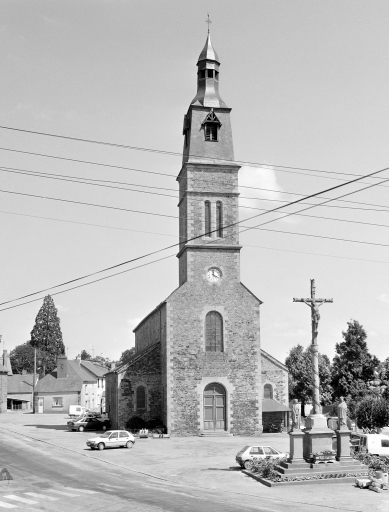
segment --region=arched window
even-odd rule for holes
[[[264,399],[273,399],[273,386],[270,384],[265,384],[264,387]]]
[[[223,210],[222,203],[221,201],[217,201],[216,206],[216,221],[217,237],[223,237]]]
[[[223,320],[221,314],[216,311],[210,311],[206,316],[205,326],[206,344],[206,351],[215,352],[223,352]]]
[[[137,387],[136,394],[136,409],[139,410],[146,409],[146,388],[142,385]]]
[[[205,230],[204,232],[205,236],[211,236],[211,205],[210,201],[205,201]]]

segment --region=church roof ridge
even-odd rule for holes
[[[279,366],[286,371],[289,371],[287,367],[273,356],[272,356],[267,352],[261,348],[261,354],[268,359]]]

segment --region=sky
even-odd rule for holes
[[[369,351],[382,360],[389,356],[389,218],[388,183],[358,192],[362,188],[389,179],[389,170],[282,210],[288,217],[268,213],[248,221],[251,216],[338,185],[389,166],[389,30],[389,2],[376,0],[247,0],[145,1],[129,0],[37,1],[2,0],[0,24],[0,241],[0,327],[3,349],[10,350],[28,340],[44,296],[50,292],[57,307],[68,357],[73,358],[83,350],[115,360],[134,343],[133,327],[178,286],[178,264],[176,247],[63,287],[52,287],[161,249],[178,242],[177,176],[181,167],[183,118],[196,92],[196,63],[207,37],[206,17],[210,13],[212,42],[220,58],[220,95],[231,109],[235,159],[242,164],[239,176],[242,229],[273,220],[261,229],[251,229],[241,234],[241,280],[261,301],[261,347],[282,362],[297,343],[308,347],[311,337],[310,310],[292,299],[310,296],[310,279],[315,279],[317,296],[334,300],[320,308],[319,350],[332,358],[349,320],[356,319],[366,328]],[[112,144],[97,144],[16,131],[9,127]],[[353,192],[348,197],[296,214],[300,209]],[[125,270],[120,275],[68,291],[64,290]],[[22,300],[12,300],[41,291]]]

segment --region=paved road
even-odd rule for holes
[[[163,510],[175,512],[190,511],[209,512],[235,511],[242,507],[241,497],[222,493],[216,490],[197,489],[170,483],[165,480],[139,474],[113,466],[97,459],[84,456],[10,433],[1,432],[0,458],[2,467],[6,467],[14,479],[8,482],[4,481],[0,483],[0,510],[5,509],[62,511],[89,511],[94,510],[154,512]],[[267,511],[274,510],[274,506],[258,504],[255,496],[249,499],[245,498],[244,511]],[[124,450],[129,452],[129,456],[133,455],[133,451],[118,448],[109,451]]]
[[[66,418],[53,415],[8,414],[0,415],[0,470],[6,466],[15,480],[0,482],[0,512],[4,509],[25,510],[76,511],[104,510],[115,511],[133,510],[142,512],[177,511],[262,511],[328,512],[335,510],[351,512],[389,511],[389,492],[380,494],[359,490],[349,484],[338,484],[267,488],[246,476],[234,464],[234,455],[243,445],[253,442],[254,438],[177,438],[166,440],[138,440],[133,450],[121,449],[94,451],[86,449],[85,441],[95,433],[71,433],[66,430]],[[270,437],[266,435],[260,440],[284,450],[287,450],[288,436]]]

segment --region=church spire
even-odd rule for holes
[[[224,103],[219,94],[219,69],[220,63],[219,58],[212,44],[210,35],[208,30],[207,40],[204,47],[200,54],[197,64],[198,68],[197,92],[196,97],[192,100],[191,105],[200,105],[206,107],[224,107],[228,106]]]

